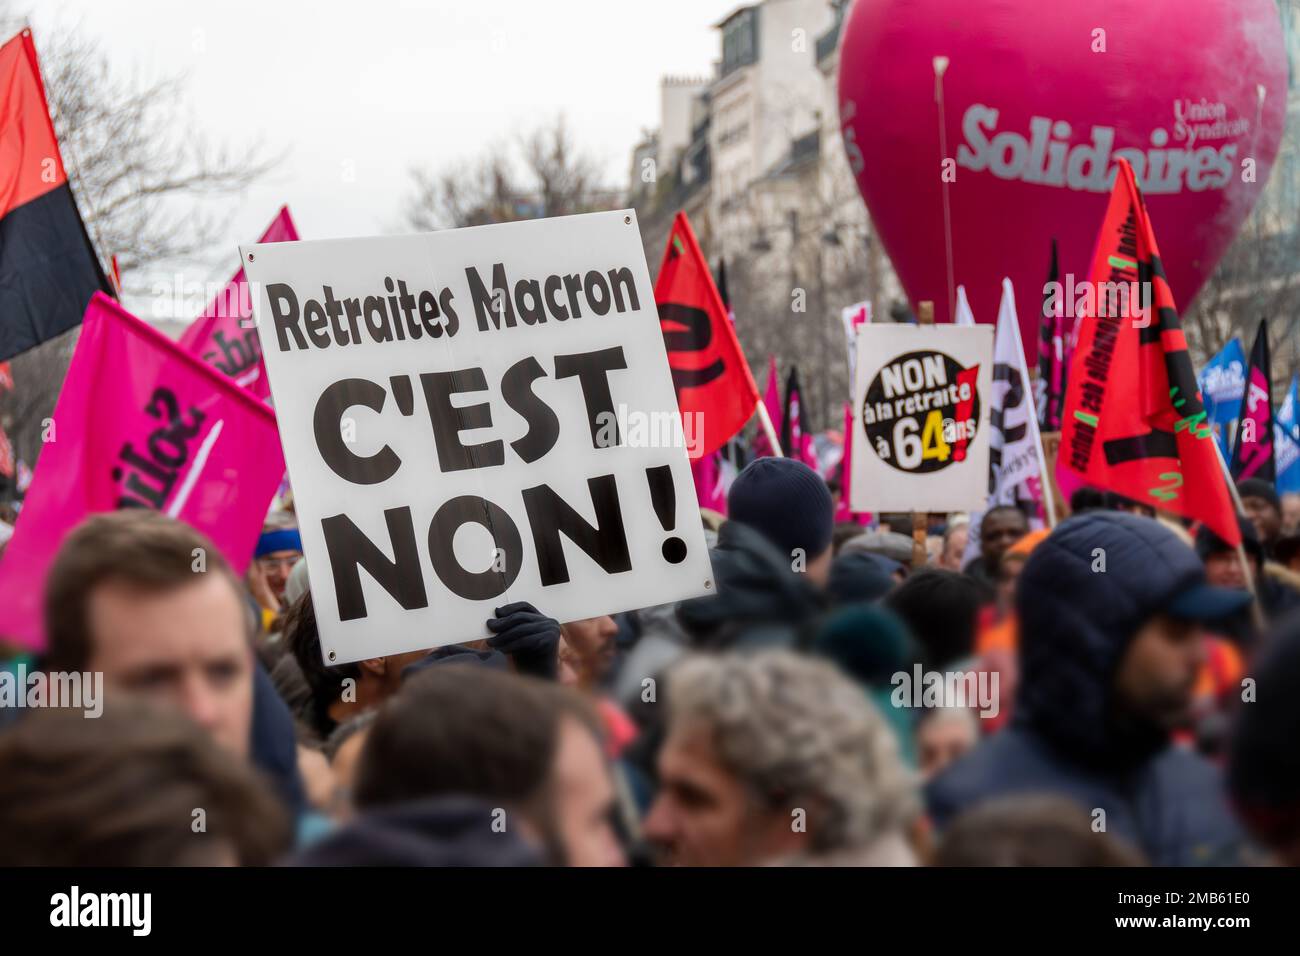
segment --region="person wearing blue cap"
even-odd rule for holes
[[[268,526],[260,536],[255,549],[253,577],[261,580],[253,582],[254,594],[266,610],[278,613],[285,605],[285,589],[294,566],[303,556],[301,537],[297,528],[287,527],[272,528]],[[264,581],[265,589],[256,586]],[[271,597],[275,600],[273,606],[268,602]]]
[[[1019,576],[1015,601],[1020,628],[1020,677],[1013,725],[990,737],[927,786],[927,804],[940,829],[961,812],[997,797],[1029,793],[1058,794],[1071,799],[1093,816],[1094,824],[1133,843],[1156,865],[1201,865],[1238,862],[1245,841],[1227,806],[1219,771],[1199,754],[1171,742],[1171,732],[1189,721],[1195,682],[1206,655],[1201,625],[1238,613],[1251,599],[1248,592],[1210,586],[1196,554],[1158,521],[1130,514],[1099,511],[1078,515],[1062,523],[1032,552]]]

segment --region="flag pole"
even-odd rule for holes
[[[1055,510],[1054,493],[1048,474],[1045,451],[1039,430],[1035,426],[1034,430],[1039,460],[1039,473],[1044,503],[1046,509],[1049,529],[1054,528],[1057,522]]]
[[[924,512],[912,511],[912,531],[913,547],[912,562],[913,570],[918,570],[924,567],[928,558],[926,545],[928,529],[928,514]],[[925,327],[932,327],[934,323],[934,303],[930,300],[918,302],[917,313],[918,325]]]
[[[1243,542],[1239,541],[1236,551],[1247,587],[1252,597],[1252,617],[1257,628],[1263,629],[1267,623],[1259,598]],[[1223,452],[1217,441],[1211,436],[1215,451],[1238,516],[1245,516],[1245,509],[1227,463],[1223,456]]]
[[[776,456],[781,457],[785,454],[781,447],[772,422],[764,401],[760,398],[756,407],[762,429]]]
[[[941,187],[943,211],[949,316],[951,322],[955,317],[956,297],[954,276],[953,249],[949,181],[945,170],[945,175],[941,176]],[[949,159],[946,142],[946,129],[943,84],[943,78],[950,61],[948,56],[936,56],[931,60],[935,79],[935,99],[937,107],[937,121],[940,146],[940,158],[941,168]]]

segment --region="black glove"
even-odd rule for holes
[[[486,626],[495,635],[487,639],[488,645],[512,658],[519,672],[553,680],[558,675],[558,645],[561,634],[559,622],[544,615],[527,602],[517,602],[496,608],[496,617],[487,620]]]

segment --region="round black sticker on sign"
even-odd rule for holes
[[[980,403],[976,385],[979,364],[966,368],[945,353],[926,349],[900,355],[881,368],[868,387],[861,413],[867,437],[877,456],[900,471],[912,474],[936,472],[965,459],[967,446],[973,440],[979,419]]]

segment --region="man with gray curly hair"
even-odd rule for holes
[[[912,778],[899,759],[891,730],[861,690],[829,664],[782,650],[749,655],[698,656],[680,663],[668,675],[668,735],[659,757],[660,791],[644,823],[644,837],[658,849],[663,863],[698,866],[739,866],[784,863],[867,865],[909,865],[915,862],[904,833],[916,819],[920,806]]]

